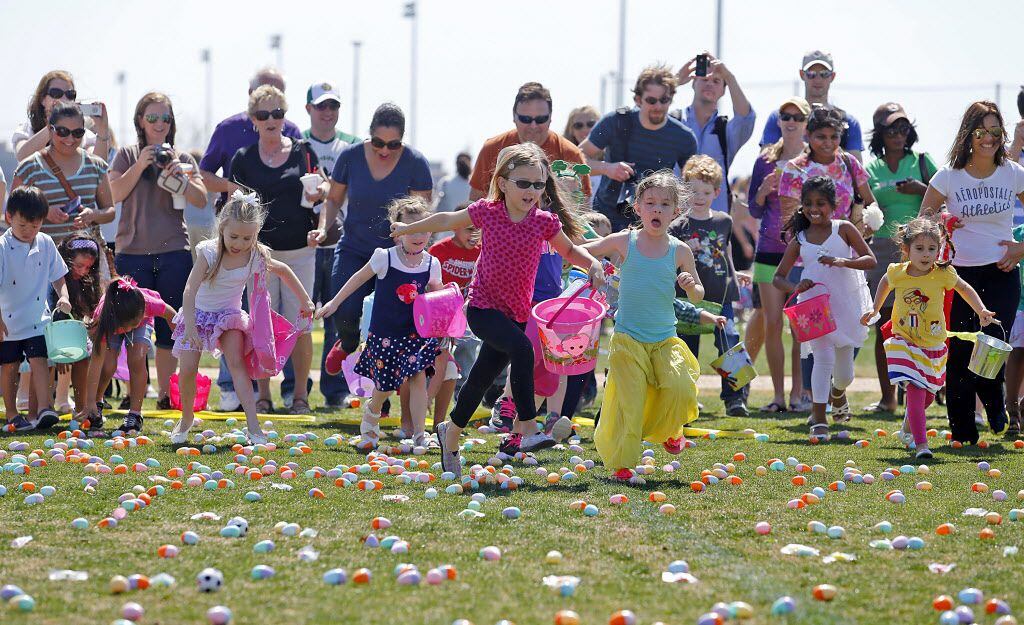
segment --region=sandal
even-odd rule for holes
[[[789,406],[789,410],[793,412],[807,412],[811,410],[812,406],[812,401],[802,398],[797,401],[790,401]]]
[[[774,401],[760,408],[759,411],[765,413],[786,413],[786,406],[782,403]]]
[[[845,423],[850,421],[851,417],[851,411],[848,398],[842,406],[836,406],[833,402],[840,398],[846,399],[845,391],[841,391],[838,395],[834,394],[833,390],[830,390],[830,403],[832,406],[831,414],[834,423]]]
[[[810,437],[818,439],[820,441],[829,439],[829,427],[827,423],[820,423],[810,425]]]
[[[292,400],[292,404],[288,412],[293,415],[307,415],[312,413],[310,406],[307,399],[301,399],[297,398]]]
[[[866,406],[862,410],[863,412],[873,414],[896,414],[896,408],[891,409],[887,407],[880,401],[877,401]]]
[[[272,401],[269,399],[261,398],[256,401],[256,412],[259,414],[274,414],[274,407]]]

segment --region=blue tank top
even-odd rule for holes
[[[674,301],[677,270],[675,256],[678,240],[672,237],[666,254],[658,258],[649,258],[640,253],[636,245],[638,230],[630,230],[626,258],[620,269],[619,294],[619,307],[615,317],[615,332],[622,332],[643,343],[656,343],[675,336],[675,324]]]
[[[434,258],[428,255],[429,261],[425,270],[413,273],[402,271],[391,264],[392,252],[390,248],[387,255],[388,267],[385,277],[376,279],[369,332],[379,336],[396,337],[416,335],[412,303],[407,292],[414,288],[418,295],[424,293],[430,278],[430,271]]]

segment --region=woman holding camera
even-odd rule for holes
[[[176,309],[181,308],[183,291],[192,263],[184,217],[185,202],[199,208],[206,207],[207,197],[195,160],[188,154],[174,148],[176,125],[171,101],[164,93],[152,92],[143,96],[137,104],[133,119],[138,143],[118,149],[111,165],[111,186],[114,200],[122,204],[116,239],[115,265],[120,274],[130,276],[142,287],[157,291],[166,303]],[[159,394],[158,409],[170,409],[169,380],[178,365],[172,354],[171,329],[164,319],[156,319],[156,359]]]
[[[46,147],[52,140],[48,118],[57,102],[74,103],[78,95],[71,74],[63,70],[54,70],[45,74],[40,80],[28,106],[28,119],[16,128],[11,138],[11,144],[19,161]],[[106,107],[101,101],[83,106],[83,114],[91,119],[92,125],[96,132],[86,129],[83,146],[88,151],[106,158],[113,143],[108,123]]]
[[[316,215],[311,208],[327,194],[327,180],[316,174],[319,164],[316,154],[306,141],[296,141],[284,135],[287,104],[283,91],[272,85],[261,85],[250,94],[248,113],[259,138],[256,144],[239,149],[232,158],[230,167],[231,191],[239,188],[243,194],[254,190],[269,212],[259,235],[259,241],[270,248],[272,258],[287,265],[294,273],[308,294],[313,292],[316,267],[316,247],[322,239],[316,229]],[[291,356],[296,379],[290,413],[295,414],[310,414],[307,384],[312,358],[312,338],[308,331],[299,336]],[[271,299],[271,308],[293,323],[301,323],[298,318],[301,304],[279,278],[271,274],[267,278],[267,286]],[[259,388],[258,413],[269,413],[273,411],[268,379],[257,380]]]

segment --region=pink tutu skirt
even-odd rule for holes
[[[250,317],[246,311],[234,309],[227,309],[209,312],[197,309],[195,313],[196,319],[196,327],[199,340],[199,344],[194,344],[185,340],[185,325],[182,320],[181,310],[174,317],[175,328],[172,334],[174,341],[172,353],[175,357],[180,357],[180,353],[186,351],[204,351],[209,352],[215,357],[219,357],[221,353],[219,339],[224,332],[230,330],[241,330],[245,336],[245,347],[242,354],[248,353],[252,348],[251,336],[249,332],[250,326]]]

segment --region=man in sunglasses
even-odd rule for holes
[[[706,76],[695,76],[695,58],[686,63],[677,74],[680,86],[692,82],[693,101],[680,115],[681,121],[695,133],[698,143],[698,153],[713,157],[725,173],[723,177],[721,192],[713,199],[711,210],[727,213],[731,211],[729,180],[729,168],[739,150],[751,137],[755,123],[755,112],[739,85],[735,76],[720,60],[706,53],[708,57],[708,70]],[[732,101],[733,118],[719,116],[718,103],[725,94],[727,88]]]
[[[584,157],[581,151],[568,140],[550,129],[552,103],[550,91],[537,82],[528,82],[521,86],[514,101],[513,114],[514,129],[487,139],[479,152],[470,182],[470,201],[474,201],[487,195],[499,152],[506,147],[532,141],[541,147],[551,162],[562,160],[572,163],[584,163]],[[584,175],[581,180],[584,192],[588,197],[591,193],[589,176]]]
[[[209,192],[222,194],[219,203],[226,199],[230,186],[230,162],[239,149],[258,143],[258,135],[247,112],[243,111],[220,122],[215,129],[199,166],[204,184]],[[221,390],[219,409],[228,412],[238,410],[240,406],[229,371],[222,357],[217,383]],[[283,92],[285,88],[284,78],[275,68],[267,67],[260,70],[250,79],[248,93],[265,84],[273,85]],[[303,139],[300,130],[294,123],[285,120],[283,135],[297,141]],[[246,305],[244,297],[242,305]]]
[[[678,84],[676,76],[668,66],[656,65],[643,69],[634,86],[634,101],[637,108],[631,110],[624,108],[606,115],[598,122],[580,146],[594,174],[603,176],[593,201],[594,209],[609,217],[614,231],[620,231],[636,219],[630,207],[636,183],[648,173],[662,169],[682,168],[688,159],[697,152],[698,144],[693,131],[668,113]]]
[[[833,59],[830,53],[819,50],[813,50],[804,55],[799,75],[805,86],[804,98],[811,104],[829,104],[828,95],[830,87],[836,76]],[[864,147],[860,124],[856,118],[847,112],[843,111],[847,127],[841,135],[840,142],[842,149],[854,155],[861,161]],[[778,122],[778,112],[773,109],[766,122],[760,143],[762,147],[775,143],[782,137]],[[839,108],[832,104],[834,108]]]

